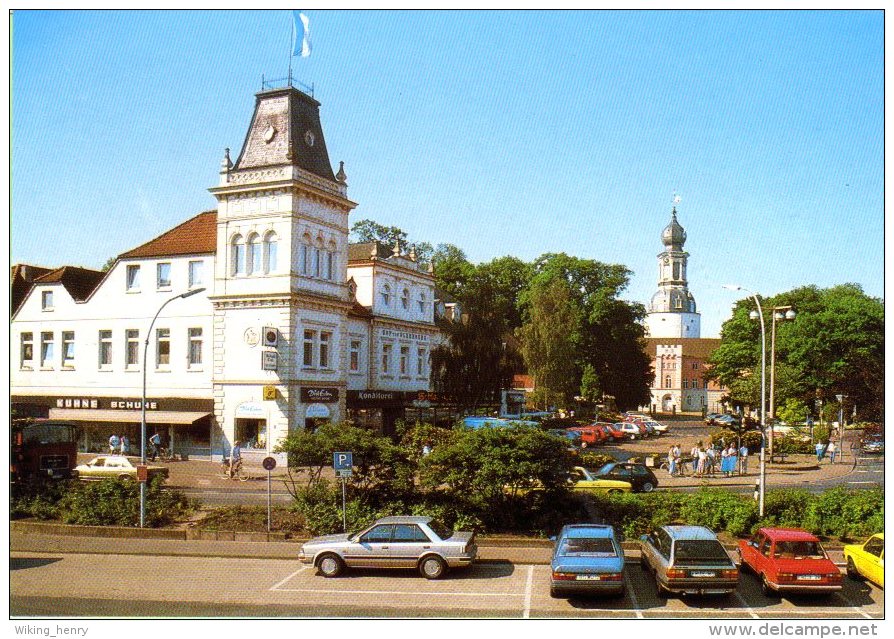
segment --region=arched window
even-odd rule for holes
[[[248,274],[257,274],[262,272],[262,253],[260,236],[257,234],[253,234],[249,237],[248,244]]]
[[[311,268],[311,238],[306,234],[302,237],[301,254],[301,271],[303,275],[310,275],[311,273],[310,266]]]
[[[334,242],[330,241],[328,245],[328,250],[325,256],[326,261],[325,272],[326,272],[325,279],[332,281],[336,280],[336,263],[337,247]]]
[[[665,383],[664,387],[667,388],[671,388],[671,378],[670,376],[666,376],[665,379]]]
[[[384,284],[381,290],[381,294],[383,305],[387,307],[390,306],[391,287],[387,284]]]
[[[264,242],[265,265],[264,272],[269,273],[276,272],[277,268],[277,250],[278,238],[276,232],[270,231],[265,235]]]
[[[237,234],[231,241],[231,275],[241,275],[245,274],[245,244],[242,236]]]
[[[404,310],[409,310],[410,294],[408,288],[403,288],[401,296],[401,305]]]

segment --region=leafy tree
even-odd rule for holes
[[[593,399],[600,399],[604,395],[611,395],[622,409],[647,403],[650,397],[651,369],[650,361],[644,349],[642,320],[646,310],[640,305],[617,298],[628,285],[630,272],[622,265],[611,265],[561,254],[545,254],[533,263],[534,274],[529,287],[519,295],[519,304],[523,320],[526,324],[532,320],[532,312],[540,290],[554,280],[565,282],[569,296],[578,309],[579,319],[577,331],[566,336],[568,344],[573,347],[574,376],[572,380],[575,390],[572,394],[580,394]]]
[[[810,407],[819,396],[827,407],[837,394],[848,395],[847,408],[856,407],[862,419],[881,419],[884,407],[884,307],[881,300],[867,296],[857,284],[846,284],[827,289],[808,286],[762,300],[768,336],[767,366],[769,371],[771,320],[768,309],[778,306],[791,305],[797,314],[793,321],[776,322],[776,405],[783,405],[792,398]],[[754,308],[752,300],[746,299],[736,303],[732,318],[723,325],[720,345],[711,356],[712,368],[708,375],[728,388],[731,400],[755,406],[760,406],[760,328],[758,322],[750,320],[749,314]]]
[[[107,272],[115,263],[117,260],[117,256],[109,257],[100,269],[103,272]]]
[[[403,245],[406,245],[407,239],[407,233],[395,226],[387,227],[379,224],[371,220],[363,219],[358,221],[353,224],[350,231],[357,242],[380,242],[392,246],[398,241]]]

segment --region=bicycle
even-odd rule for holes
[[[237,462],[231,472],[229,460],[228,458],[224,458],[220,468],[220,476],[222,479],[235,480],[246,482],[250,477],[244,469],[241,461]]]

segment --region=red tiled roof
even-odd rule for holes
[[[16,264],[11,267],[10,290],[10,310],[12,314],[16,311],[27,296],[33,285],[35,279],[48,273],[53,269],[25,264]]]
[[[118,256],[118,259],[160,257],[195,254],[215,253],[217,242],[216,234],[217,210],[204,212],[182,223],[152,240]]]

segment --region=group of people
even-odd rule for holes
[[[839,451],[834,441],[829,441],[828,443],[818,442],[814,445],[818,463],[822,461],[827,453],[829,456],[830,463],[835,463]]]
[[[114,433],[110,437],[108,442],[109,448],[109,453],[113,455],[117,454],[126,455],[130,453],[130,440],[126,434],[119,435]],[[148,439],[151,446],[148,452],[150,459],[154,460],[159,454],[161,447],[161,438],[158,432]]]
[[[748,448],[743,444],[737,449],[735,444],[731,443],[727,447],[723,441],[718,445],[705,446],[701,440],[690,451],[690,458],[688,462],[683,461],[682,452],[678,444],[671,447],[667,455],[669,473],[673,476],[681,476],[685,474],[687,462],[691,464],[691,474],[698,476],[715,476],[718,471],[728,477],[737,474],[743,475],[748,473]]]
[[[109,453],[113,455],[118,454],[123,455],[127,455],[129,451],[129,439],[126,434],[118,435],[113,433],[109,439]]]

